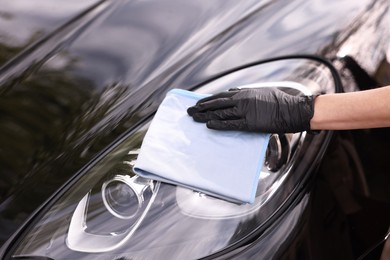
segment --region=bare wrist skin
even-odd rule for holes
[[[318,96],[315,100],[314,107],[314,115],[310,122],[311,130],[335,130],[358,129],[385,127],[390,127],[390,86],[375,89],[350,93],[343,93],[323,95]]]

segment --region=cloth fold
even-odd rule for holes
[[[158,109],[144,138],[137,161],[134,166],[134,172],[139,176],[184,187],[210,195],[218,198],[237,203],[253,203],[269,139],[269,134],[241,132],[237,131],[218,131],[208,129],[205,124],[195,122],[186,112],[187,108],[194,105],[198,100],[208,96],[180,89],[174,89],[169,91]]]

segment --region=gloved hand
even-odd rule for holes
[[[199,100],[195,106],[188,108],[187,112],[196,122],[207,122],[207,128],[221,130],[235,130],[255,132],[280,133],[292,133],[310,130],[310,121],[314,113],[314,96],[300,96],[290,95],[276,88],[249,88],[247,89],[235,89],[215,95]]]

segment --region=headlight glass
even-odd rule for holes
[[[198,192],[142,178],[135,175],[132,169],[144,136],[150,124],[146,124],[127,135],[117,146],[79,175],[77,181],[56,197],[50,207],[46,207],[30,225],[9,253],[13,256],[44,256],[56,259],[89,259],[93,253],[93,259],[191,259],[200,258],[224,249],[242,240],[263,225],[281,206],[307,172],[310,164],[325,137],[321,134],[314,136],[303,133],[271,136],[265,162],[259,180],[255,203],[251,205],[239,205],[213,198]],[[265,85],[280,88],[295,95],[301,92],[318,94],[335,91],[335,83],[328,68],[319,62],[312,60],[298,59],[300,60],[279,60],[236,71],[204,85],[196,91],[203,93],[214,93],[237,86],[258,87]],[[237,179],[241,175],[237,171]]]

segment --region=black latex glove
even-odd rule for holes
[[[246,89],[236,89],[215,95],[199,100],[195,106],[188,108],[187,112],[195,121],[207,123],[207,127],[211,129],[224,130],[235,130],[256,132],[279,133],[292,133],[310,130],[310,121],[314,113],[314,100],[313,96],[300,96],[290,95],[276,88],[250,88]]]

